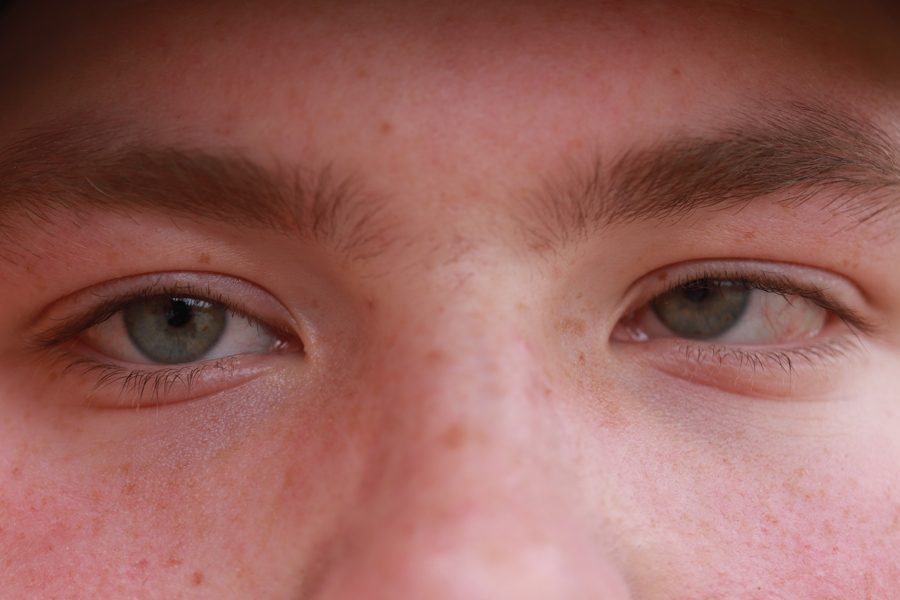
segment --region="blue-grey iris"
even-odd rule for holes
[[[178,364],[195,362],[203,358],[217,343],[225,330],[228,317],[226,309],[223,305],[191,297],[155,296],[132,301],[123,310],[125,327],[132,342],[145,357],[154,362],[166,364]]]
[[[711,339],[724,334],[733,327],[745,312],[752,290],[741,283],[722,280],[700,279],[680,286],[654,299],[651,303],[652,310],[662,323],[674,333],[682,337],[693,339]]]

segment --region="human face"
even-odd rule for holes
[[[896,16],[875,5],[764,2],[622,3],[214,3],[17,3],[0,26],[0,500],[0,584],[4,597],[389,598],[883,598],[900,596],[900,312],[899,241],[900,50]],[[208,353],[198,345],[224,322],[228,327]]]

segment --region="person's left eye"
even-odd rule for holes
[[[803,383],[825,379],[820,375],[845,371],[842,367],[847,361],[833,360],[847,357],[851,350],[860,348],[860,341],[875,330],[871,320],[863,317],[868,310],[860,292],[844,278],[815,269],[793,265],[747,261],[714,261],[677,266],[649,275],[637,285],[637,300],[614,328],[610,339],[633,358],[646,361],[677,377],[745,393],[776,395],[813,390],[816,386]],[[801,379],[806,372],[810,377]]]
[[[759,289],[752,281],[702,278],[689,281],[653,298],[650,302],[630,316],[624,324],[625,335],[637,340],[666,337],[674,337],[750,346],[784,344],[815,337],[825,326],[831,316],[828,310],[806,298],[797,295]]]

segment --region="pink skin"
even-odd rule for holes
[[[348,263],[329,250],[273,234],[149,215],[90,214],[89,228],[63,223],[31,232],[27,258],[0,264],[0,587],[4,598],[662,598],[887,598],[900,596],[900,415],[894,403],[900,378],[900,285],[895,220],[878,231],[845,230],[813,208],[765,205],[697,216],[674,226],[630,225],[554,253],[527,245],[518,227],[530,191],[568,160],[595,149],[604,157],[664,135],[708,130],[755,102],[826,97],[862,111],[900,139],[900,49],[892,22],[875,8],[785,9],[782,3],[700,2],[676,7],[634,3],[556,8],[454,3],[429,9],[360,6],[301,8],[275,3],[152,3],[82,12],[82,3],[23,3],[0,26],[0,143],[29,126],[83,109],[124,119],[159,143],[241,149],[265,164],[336,164],[354,171],[388,206],[396,242],[368,261]],[[66,296],[117,278],[166,271],[212,272],[248,280],[304,320],[309,360],[288,355],[253,357],[254,376],[183,403],[135,410],[97,410],[83,405],[92,388],[44,355],[21,351],[33,314]],[[775,399],[762,374],[704,375],[701,367],[658,368],[655,346],[609,344],[629,287],[662,266],[711,259],[774,261],[826,270],[858,287],[878,332],[866,335],[866,350],[784,381]],[[132,251],[134,238],[153,251]]]

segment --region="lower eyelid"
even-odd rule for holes
[[[238,387],[272,372],[279,367],[266,355],[243,355],[185,365],[149,368],[144,365],[124,365],[114,364],[65,349],[54,359],[62,380],[70,386],[73,397],[79,398],[80,403],[99,408],[133,408],[176,404],[215,394],[225,390]]]
[[[642,344],[626,343],[614,343],[614,349],[622,353],[627,361],[660,371],[668,375],[731,393],[767,398],[777,398],[827,395],[836,389],[836,381],[849,375],[864,356],[864,343],[850,331],[845,331],[817,344],[797,346],[763,348],[743,347],[668,338],[654,339]],[[834,368],[834,364],[840,364],[841,368]]]

